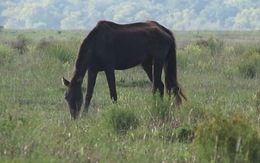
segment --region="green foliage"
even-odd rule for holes
[[[244,54],[248,49],[248,45],[240,44],[235,44],[232,48],[233,53],[237,56],[240,56]]]
[[[238,1],[241,3],[236,3],[230,0],[228,1],[224,0],[200,1],[186,0],[185,3],[181,3],[177,0],[149,1],[139,1],[138,4],[133,3],[129,0],[124,3],[112,1],[98,1],[98,3],[90,1],[68,1],[57,0],[48,2],[32,0],[33,1],[23,1],[13,0],[12,3],[7,3],[10,1],[1,1],[0,6],[2,12],[0,18],[7,28],[23,28],[46,29],[80,29],[93,27],[94,23],[100,19],[101,15],[105,15],[106,19],[107,19],[119,22],[125,22],[123,21],[132,22],[138,20],[143,20],[147,18],[147,16],[142,16],[149,13],[149,17],[168,25],[168,26],[178,30],[218,29],[227,30],[243,30],[247,29],[251,30],[259,30],[259,2],[255,0],[248,0]],[[78,14],[67,14],[67,6],[74,6],[77,10]],[[31,7],[31,4],[37,2],[39,6]],[[83,6],[94,6],[86,10]],[[19,2],[19,5],[12,4]],[[114,12],[119,10],[120,8],[121,12]],[[153,7],[155,6],[163,6],[161,7]]]
[[[212,69],[213,69],[214,62],[214,58],[210,55],[210,50],[204,47],[201,47],[197,45],[188,45],[187,47],[182,50],[181,49],[178,53],[178,66],[183,69],[190,69],[188,68],[195,69],[201,71],[208,71]]]
[[[30,40],[26,38],[23,34],[21,34],[17,36],[15,41],[12,41],[10,44],[10,45],[13,49],[17,50],[19,54],[23,54],[28,51],[28,47],[27,47],[30,42]]]
[[[41,39],[37,45],[36,49],[44,54],[57,59],[61,62],[64,63],[70,63],[75,60],[78,46],[72,46],[75,44],[65,41],[61,41],[45,39]]]
[[[259,76],[260,74],[260,47],[254,47],[252,48],[251,48],[244,53],[238,65],[238,68],[241,75],[246,78],[254,78]]]
[[[167,121],[169,121],[173,119],[174,111],[173,113],[173,108],[169,107],[171,106],[169,102],[165,102],[160,96],[158,93],[154,98],[153,104],[151,112],[151,117],[153,122],[154,121],[156,123],[163,123]]]
[[[88,115],[81,117],[75,121],[70,120],[68,108],[64,99],[65,88],[61,83],[61,76],[71,77],[75,62],[71,60],[75,58],[80,42],[74,41],[83,36],[83,31],[62,31],[61,35],[54,31],[22,31],[18,30],[14,33],[4,29],[0,42],[0,77],[0,162],[152,162],[208,162],[212,161],[227,162],[234,159],[238,162],[257,162],[259,157],[259,101],[258,78],[255,77],[249,80],[241,77],[238,68],[241,58],[248,59],[243,55],[252,48],[249,44],[259,38],[257,33],[245,32],[216,32],[216,38],[221,38],[231,45],[217,56],[212,56],[208,47],[200,46],[195,44],[198,37],[184,31],[184,36],[176,37],[177,43],[187,38],[189,39],[183,49],[177,49],[178,55],[178,79],[189,99],[179,107],[174,106],[174,96],[162,98],[158,95],[153,96],[151,92],[152,86],[143,70],[139,67],[122,71],[116,71],[118,101],[117,105],[111,102],[105,73],[99,72],[96,85]],[[22,55],[17,55],[18,51],[10,47],[7,40],[16,40],[18,34],[24,34],[24,37],[34,40],[26,45],[27,49]],[[199,32],[200,38],[208,38],[212,32]],[[226,70],[232,71],[227,79]],[[83,85],[85,89],[87,81],[84,77]],[[239,44],[243,45],[243,49],[237,48]],[[74,40],[70,39],[76,35],[79,36]],[[69,56],[62,59],[64,53]],[[41,40],[42,36],[49,38]],[[222,114],[218,114],[221,109]]]
[[[199,123],[203,121],[208,118],[208,112],[202,105],[197,102],[192,101],[192,102],[187,103],[183,109],[179,112],[181,115],[181,116],[186,118],[187,120],[187,124],[188,126],[192,126],[193,128],[197,126],[198,124]]]
[[[13,50],[8,47],[8,46],[0,44],[0,67],[3,66],[4,66],[4,64],[10,63],[13,59],[14,58],[14,54]]]
[[[123,108],[115,107],[110,109],[108,115],[106,115],[108,119],[108,123],[112,126],[115,132],[121,134],[126,134],[128,130],[137,128],[139,123],[139,119],[138,118],[133,111],[125,108]]]
[[[201,161],[212,162],[210,161],[219,162],[260,162],[260,137],[246,117],[238,113],[228,116],[218,113],[208,120],[200,124],[197,129],[194,144],[193,144],[198,154],[198,159]]]
[[[176,119],[177,115],[175,115],[175,111],[177,108],[169,100],[164,100],[157,94],[153,99],[153,103],[151,111],[151,124],[154,126],[158,126],[156,127],[161,128],[159,132],[159,136],[163,141],[164,142],[181,142],[179,143],[186,142],[190,142],[193,140],[194,136],[194,128],[189,126],[182,126],[177,118]],[[186,116],[188,115],[183,115]]]
[[[180,127],[176,128],[168,127],[168,126],[164,128],[160,134],[161,139],[165,142],[174,142],[176,141],[182,143],[190,143],[194,139],[195,133],[194,135],[195,131],[193,128],[189,127]]]
[[[180,127],[176,129],[176,136],[180,142],[186,141],[190,142],[194,137],[194,129],[189,127]]]
[[[219,39],[216,39],[211,36],[209,39],[205,40],[201,39],[196,42],[196,46],[197,45],[202,48],[203,47],[207,48],[209,49],[212,56],[214,56],[218,55],[223,52],[224,48],[224,44],[223,40]]]

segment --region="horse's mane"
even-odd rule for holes
[[[87,67],[86,69],[85,65],[86,67],[87,58],[90,58],[86,56],[91,54],[91,52],[90,52],[94,41],[96,33],[98,32],[98,28],[96,27],[92,30],[91,30],[87,36],[83,41],[79,49],[78,54],[76,61],[74,73],[73,77],[71,81],[71,83],[77,83],[77,81],[85,75]]]
[[[82,63],[81,65],[81,63],[84,62],[85,59],[84,59],[88,53],[88,52],[93,44],[95,37],[96,33],[98,32],[98,28],[96,27],[92,30],[91,30],[87,36],[83,41],[79,49],[78,55],[76,61],[76,68],[81,68]]]

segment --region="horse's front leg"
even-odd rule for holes
[[[116,90],[115,77],[115,73],[114,69],[108,69],[106,70],[105,71],[105,72],[109,88],[110,92],[110,96],[113,102],[117,102],[117,95]]]
[[[88,72],[88,76],[87,91],[85,101],[85,107],[83,111],[83,114],[86,114],[88,111],[88,107],[89,109],[90,102],[92,98],[93,93],[96,81],[96,79],[98,71],[93,70],[89,69]]]

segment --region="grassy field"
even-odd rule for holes
[[[106,79],[103,72],[99,73],[89,114],[74,121],[70,120],[69,113],[64,97],[65,88],[60,81],[62,77],[70,78],[73,71],[75,58],[82,39],[87,35],[87,31],[62,31],[48,30],[44,31],[22,30],[1,30],[0,36],[0,162],[260,162],[260,31],[174,31],[178,47],[178,77],[188,99],[182,106],[177,108],[172,104],[173,99],[165,97],[163,100],[151,94],[151,84],[142,69],[138,67],[124,71],[116,71],[118,97],[118,105],[113,104],[110,99]],[[83,85],[85,91],[86,79]]]

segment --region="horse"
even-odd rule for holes
[[[76,119],[78,117],[83,101],[82,86],[83,78],[88,71],[87,92],[85,98],[84,114],[88,112],[94,89],[98,72],[104,71],[106,76],[110,93],[110,96],[113,102],[117,102],[117,94],[115,80],[115,70],[125,70],[140,65],[142,66],[152,84],[152,93],[154,94],[159,91],[160,96],[164,96],[164,85],[161,79],[162,73],[164,68],[166,90],[169,96],[173,93],[176,99],[176,105],[180,105],[182,102],[182,98],[186,100],[187,99],[182,90],[177,80],[177,71],[176,48],[175,39],[171,31],[155,21],[140,22],[129,24],[117,24],[113,22],[103,20],[98,22],[83,41],[79,49],[78,56],[76,60],[74,71],[70,82],[63,77],[63,84],[67,87],[65,95],[72,119]]]

